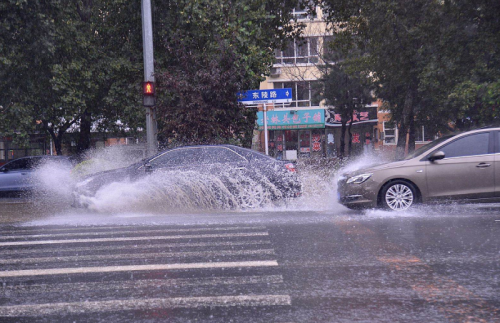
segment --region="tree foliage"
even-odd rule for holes
[[[158,104],[159,130],[164,140],[173,140],[184,143],[233,142],[250,146],[256,117],[256,110],[246,108],[236,101],[238,91],[258,88],[259,83],[268,72],[274,58],[273,49],[282,45],[284,39],[294,37],[300,32],[300,26],[293,24],[290,14],[298,1],[289,1],[257,0],[259,1],[235,0],[182,0],[168,3],[156,2],[155,26],[158,42],[157,51],[164,55],[157,63],[157,71],[161,96]]]
[[[498,117],[498,96],[500,35],[498,22],[500,3],[492,0],[469,1],[407,0],[382,0],[378,1],[362,0],[351,1],[339,0],[328,0],[321,2],[335,33],[337,48],[344,51],[356,46],[365,50],[364,63],[359,66],[373,73],[376,82],[377,96],[386,101],[399,128],[397,158],[404,154],[407,134],[409,134],[409,150],[414,149],[414,128],[419,125],[427,125],[430,131],[444,130],[451,123],[461,127],[467,124],[479,125]]]
[[[189,50],[190,45],[180,41],[170,48],[171,54],[176,55],[176,63],[164,72],[157,75],[159,87],[162,92],[161,104],[157,108],[157,115],[160,122],[161,133],[164,143],[168,141],[185,144],[228,143],[228,142],[249,145],[251,144],[252,134],[256,118],[255,108],[247,108],[237,102],[236,94],[243,86],[245,78],[245,69],[238,66],[238,58],[232,49],[221,40],[218,49],[210,53],[194,53]]]
[[[44,1],[40,0],[20,1],[9,0],[0,4],[0,14],[4,18],[0,31],[0,91],[9,94],[1,97],[3,110],[0,123],[3,134],[16,133],[27,135],[37,130],[46,131],[54,138],[56,149],[60,155],[63,135],[72,127],[80,126],[82,135],[79,146],[82,150],[88,148],[91,126],[94,122],[109,131],[118,119],[133,128],[137,126],[136,110],[140,92],[137,80],[140,76],[141,60],[137,57],[140,53],[140,25],[136,27],[130,23],[123,25],[126,21],[140,22],[140,8],[128,5],[123,7],[124,1],[74,1],[60,0]],[[12,121],[19,125],[13,129]]]
[[[322,77],[319,82],[323,87],[321,96],[327,106],[333,106],[336,113],[341,114],[341,131],[339,157],[343,158],[345,154],[345,136],[348,122],[349,123],[349,129],[348,152],[350,155],[352,142],[352,135],[350,130],[353,120],[354,111],[374,100],[371,94],[372,90],[372,83],[371,76],[365,73],[365,69],[359,69],[359,64],[355,64],[356,60],[354,58],[356,55],[359,59],[360,52],[352,48],[349,52],[350,60],[345,60],[341,54],[333,52],[324,58],[325,64],[319,67],[322,73]]]
[[[140,98],[140,86],[142,79],[142,30],[140,1],[108,0],[7,0],[0,3],[0,89],[3,94],[1,98],[0,130],[3,135],[14,134],[20,140],[28,138],[28,134],[38,131],[46,131],[52,136],[59,154],[64,133],[80,129],[79,151],[88,148],[90,143],[90,132],[94,126],[103,131],[136,130],[143,125],[144,115]],[[294,36],[301,31],[291,20],[290,11],[298,4],[298,0],[218,1],[213,0],[167,1],[153,0],[155,64],[160,81],[159,111],[161,132],[166,140],[171,138],[193,141],[205,141],[212,136],[230,139],[251,137],[250,126],[254,125],[255,113],[236,104],[236,90],[257,88],[259,81],[271,66],[274,48],[281,45],[284,38]]]

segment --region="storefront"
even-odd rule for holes
[[[328,142],[325,130],[325,114],[324,109],[311,109],[307,110],[290,110],[286,111],[272,110],[267,112],[267,119],[269,136],[268,141],[269,155],[278,159],[294,160],[298,158],[317,157],[322,157],[330,151],[324,144]],[[258,124],[259,130],[264,131],[263,112],[258,112]],[[261,146],[259,147],[264,148],[264,144],[263,133],[260,137]]]
[[[376,127],[378,123],[377,112],[377,106],[367,106],[362,108],[358,111],[354,111],[352,119],[347,122],[347,127],[351,126],[351,131],[352,137],[350,138],[347,128],[346,131],[345,140],[346,150],[350,139],[352,150],[349,155],[359,155],[373,150],[374,146],[374,142],[377,138]],[[341,115],[336,113],[333,109],[327,109],[325,112],[325,123],[327,136],[330,138],[333,143],[333,149],[337,150],[340,149],[340,143],[342,120]]]

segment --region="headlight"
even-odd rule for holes
[[[372,175],[372,173],[365,173],[367,174],[362,174],[351,177],[347,180],[347,184],[353,183],[356,184],[360,184],[364,182],[369,179]]]

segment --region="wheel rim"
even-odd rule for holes
[[[254,208],[259,206],[263,203],[264,199],[264,190],[261,185],[252,185],[248,183],[244,184],[241,184],[245,186],[240,190],[239,196],[240,206],[243,208]]]
[[[385,195],[385,199],[388,206],[393,210],[399,211],[408,209],[413,203],[414,199],[414,195],[412,191],[409,186],[402,184],[397,184],[390,187],[387,191]]]

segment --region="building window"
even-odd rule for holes
[[[308,64],[314,64],[318,62],[319,55],[318,54],[318,37],[308,37],[301,40],[288,41],[286,48],[283,51],[279,49],[275,49],[275,64],[280,65]]]
[[[420,127],[416,127],[415,130],[415,141],[418,142],[429,142],[434,140],[436,136],[429,131],[426,131],[425,127],[423,126]]]
[[[309,14],[307,10],[307,5],[303,5],[299,4],[297,7],[292,10],[292,14],[295,20],[303,20],[307,19],[312,20],[316,18],[317,18],[317,14],[314,12],[313,14]],[[302,3],[306,3],[310,1],[299,1]],[[312,5],[312,1],[309,5],[310,6]]]
[[[337,60],[336,56],[337,56],[335,51],[332,48],[334,37],[332,34],[331,36],[327,36],[323,37],[322,44],[322,59],[327,62],[334,62]]]
[[[383,136],[384,144],[396,144],[397,142],[397,135],[396,137],[397,132],[397,128],[394,122],[383,121]]]
[[[319,91],[318,87],[315,81],[306,81],[302,82],[274,82],[274,89],[285,88],[292,88],[292,101],[289,107],[304,107],[319,106],[319,95],[315,92]]]

